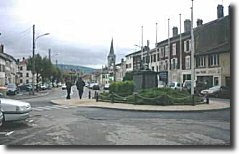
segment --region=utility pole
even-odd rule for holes
[[[180,18],[180,90],[182,90],[182,82],[183,84],[182,77],[182,41],[181,28],[181,13],[179,14]]]
[[[157,27],[158,23],[156,21],[156,40],[155,47],[157,47]]]
[[[141,68],[142,70],[144,66],[142,65],[144,65],[143,58],[144,47],[143,46],[143,26],[141,26]]]
[[[49,55],[49,60],[51,63],[51,49],[48,49]]]
[[[33,25],[33,51],[32,55],[33,53],[32,58],[32,93],[34,96],[34,89],[35,85],[34,87],[35,77],[35,25]]]
[[[191,56],[191,93],[192,97],[193,105],[195,105],[194,102],[194,89],[195,77],[195,73],[194,58],[195,51],[194,46],[194,40],[193,25],[193,0],[192,0],[191,15],[191,49],[192,47]]]
[[[170,58],[170,19],[168,19],[168,85],[169,87],[170,79],[170,63],[171,65],[170,61],[171,63]]]

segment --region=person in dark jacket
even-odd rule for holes
[[[85,82],[81,79],[83,78],[79,77],[76,83],[76,86],[79,94],[80,100],[82,97],[82,95],[84,90]]]
[[[66,83],[67,95],[66,99],[70,99],[70,96],[72,84],[71,80],[68,78],[67,78],[65,82]]]

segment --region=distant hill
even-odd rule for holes
[[[64,64],[57,64],[57,68],[58,66],[61,70],[66,71],[74,70],[78,72],[84,72],[82,73],[88,74],[94,72],[96,69],[83,66],[70,65]]]

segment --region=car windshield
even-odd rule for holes
[[[174,87],[175,85],[175,83],[170,83],[169,87]]]
[[[216,86],[209,88],[209,90],[216,90],[220,89],[220,86]]]
[[[6,86],[9,88],[15,88],[15,85],[11,84],[11,85]]]

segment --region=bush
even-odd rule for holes
[[[184,91],[174,90],[170,88],[160,88],[146,89],[134,95],[132,95],[133,91],[133,83],[118,82],[111,85],[113,85],[114,86],[110,87],[112,93],[103,93],[100,95],[100,99],[104,101],[117,102],[121,102],[140,105],[192,105],[192,101],[191,96],[188,92]],[[202,98],[195,96],[194,99],[196,104],[202,103]]]
[[[111,94],[112,92],[124,97],[127,96],[132,95],[134,87],[134,85],[133,81],[126,81],[122,82],[115,82],[110,85],[109,90]]]

